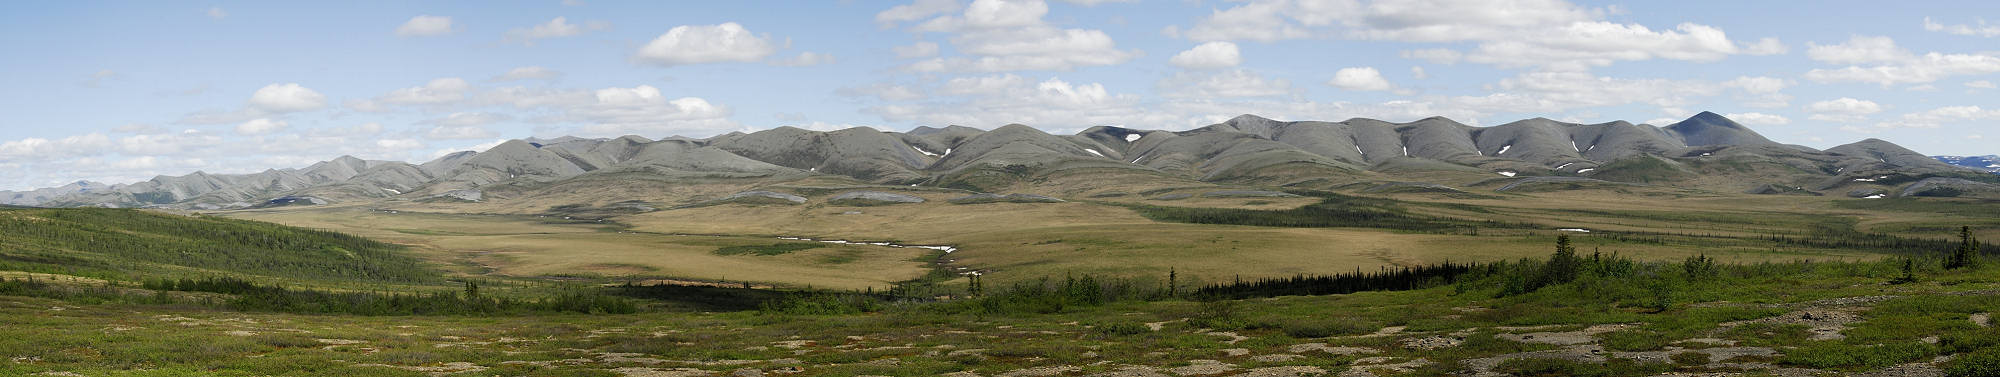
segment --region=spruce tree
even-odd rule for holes
[[[1974,266],[1976,256],[1979,251],[1979,244],[1971,234],[1969,226],[1962,226],[1960,234],[1961,243],[1947,260],[1945,266],[1948,269],[1956,269]]]

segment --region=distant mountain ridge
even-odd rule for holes
[[[1932,156],[1936,159],[1947,164],[1986,171],[2000,174],[2000,155],[1986,155],[1984,156]]]
[[[1540,118],[1475,128],[1440,116],[1400,123],[1361,118],[1340,121],[1278,121],[1249,114],[1186,132],[1099,126],[1071,135],[1054,135],[1018,123],[987,130],[958,126],[891,132],[859,127],[835,131],[813,131],[789,127],[695,139],[680,137],[654,140],[639,136],[510,140],[485,151],[453,153],[421,164],[342,157],[297,169],[274,169],[252,174],[220,175],[201,172],[112,187],[88,182],[25,192],[0,192],[0,203],[43,206],[95,206],[230,209],[276,204],[340,202],[357,200],[453,198],[476,201],[482,188],[502,184],[532,188],[585,180],[752,180],[767,181],[832,176],[868,184],[930,186],[986,191],[1033,184],[1054,175],[1082,172],[1098,176],[1126,175],[1233,185],[1353,190],[1356,183],[1430,181],[1475,184],[1489,180],[1556,176],[1567,182],[1610,182],[1665,185],[1723,192],[1841,194],[1859,197],[1906,188],[1898,185],[1935,178],[1928,186],[1950,187],[1953,193],[1986,193],[1986,176],[1875,138],[1823,150],[1777,143],[1722,115],[1704,112],[1664,127],[1620,121],[1583,125]]]

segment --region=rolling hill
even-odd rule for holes
[[[989,130],[958,126],[918,128],[906,133],[860,128],[821,132],[788,127],[700,139],[642,137],[529,139],[509,141],[485,151],[456,153],[418,164],[342,157],[301,168],[232,175],[198,172],[115,186],[88,182],[25,192],[0,192],[6,204],[59,207],[153,207],[209,210],[259,207],[276,204],[435,199],[481,200],[480,191],[503,186],[515,197],[539,195],[538,190],[579,190],[579,180],[599,186],[696,179],[757,185],[799,180],[836,181],[854,185],[926,186],[981,192],[1025,191],[1053,195],[1093,195],[1132,190],[1108,183],[1146,181],[1155,186],[1217,186],[1355,190],[1387,184],[1421,183],[1457,190],[1547,182],[1549,176],[1582,188],[1593,182],[1647,185],[1725,193],[1913,195],[1942,184],[1953,194],[1982,196],[1999,190],[1984,169],[1953,165],[1875,138],[1822,150],[1777,143],[1722,115],[1706,112],[1664,127],[1618,121],[1596,124],[1577,124],[1537,118],[1478,128],[1438,116],[1402,123],[1360,118],[1341,121],[1281,121],[1250,115],[1183,132],[1104,126],[1060,136],[1018,123]],[[676,203],[712,198],[654,198]]]

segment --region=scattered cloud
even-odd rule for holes
[[[224,9],[217,7],[211,7],[205,12],[207,16],[213,19],[219,20],[228,17],[228,13]]]
[[[412,18],[398,27],[395,32],[398,36],[409,37],[424,37],[445,35],[456,31],[451,17],[441,16],[420,15]]]
[[[1855,36],[1844,43],[1823,46],[1809,43],[1808,56],[1814,60],[1833,64],[1877,64],[1865,67],[1856,65],[1835,69],[1814,69],[1807,72],[1805,77],[1816,82],[1827,83],[1853,82],[1878,84],[1884,86],[1899,84],[1922,84],[1934,82],[1950,76],[2000,73],[2000,56],[1993,53],[1967,54],[1947,54],[1935,52],[1917,55],[1897,46],[1891,38]]]
[[[1170,58],[1169,63],[1175,66],[1187,69],[1210,69],[1234,67],[1242,63],[1242,59],[1237,45],[1233,43],[1224,41],[1203,43],[1187,50],[1179,53]]]
[[[767,36],[756,35],[737,23],[729,22],[717,25],[688,25],[676,26],[639,49],[633,58],[641,62],[662,66],[731,62],[756,62],[774,53],[776,49]]]
[[[810,66],[835,63],[835,58],[831,55],[822,53],[808,52],[802,52],[799,54],[789,58],[773,60],[770,64],[778,66],[797,67]]]
[[[1978,19],[1974,25],[1959,24],[1953,25],[1947,25],[1934,22],[1930,17],[1925,17],[1923,23],[1925,30],[1936,32],[1942,32],[1950,34],[1967,36],[1992,37],[2000,37],[2000,26],[1988,25],[1984,19]]]
[[[1247,70],[1236,69],[1219,72],[1182,72],[1161,80],[1157,85],[1160,96],[1171,98],[1224,98],[1281,96],[1293,93],[1293,88],[1287,80],[1266,78]]]
[[[566,17],[558,16],[546,23],[538,24],[528,28],[519,28],[508,31],[506,37],[507,41],[529,46],[533,46],[537,40],[555,38],[579,36],[588,31],[608,29],[609,24],[601,21],[591,21],[581,25],[567,23]]]
[[[1862,121],[1871,115],[1883,111],[1883,107],[1875,102],[1845,97],[1835,99],[1815,102],[1806,106],[1805,110],[1813,114],[1808,119],[1821,121],[1849,123]]]
[[[1387,90],[1394,87],[1373,67],[1354,67],[1339,69],[1327,84],[1337,88],[1356,91],[1378,91]]]
[[[296,83],[284,83],[282,84],[271,84],[256,90],[248,101],[249,106],[270,113],[283,113],[316,110],[324,107],[326,102],[325,96],[313,90]]]
[[[1750,112],[1748,113],[1734,113],[1724,114],[1724,116],[1730,119],[1746,125],[1761,126],[1772,126],[1789,124],[1791,120],[1783,116],[1763,113]]]
[[[1056,27],[1042,19],[1048,12],[1047,4],[1040,0],[975,0],[956,15],[947,8],[921,1],[907,6],[926,5],[920,9],[926,12],[900,11],[901,6],[877,15],[878,21],[887,21],[891,24],[927,19],[910,27],[911,31],[925,33],[947,33],[955,51],[969,56],[937,57],[909,64],[904,68],[917,72],[971,72],[980,73],[1041,70],[1048,71],[1067,71],[1078,67],[1122,64],[1141,55],[1137,50],[1120,50],[1113,39],[1101,30],[1089,29],[1068,29]]]
[[[258,135],[267,134],[285,129],[290,126],[285,121],[276,121],[266,118],[260,118],[245,122],[235,127],[235,132],[244,135]]]
[[[554,80],[562,76],[561,72],[538,66],[525,66],[511,69],[507,72],[491,79],[489,81],[499,82],[529,80]]]
[[[940,51],[940,47],[937,43],[924,41],[920,41],[910,45],[893,47],[892,50],[897,57],[905,59],[930,57],[938,55]]]
[[[1986,80],[1978,80],[1964,83],[1964,86],[1971,88],[1984,89],[1993,89],[1997,87],[1993,82]]]

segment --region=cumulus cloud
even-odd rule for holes
[[[918,7],[928,2],[919,2],[907,5],[914,8],[897,7],[878,15],[878,19],[892,23],[928,19],[910,27],[915,32],[950,34],[949,40],[956,51],[970,56],[938,57],[916,62],[905,66],[907,70],[919,72],[998,72],[1036,70],[1070,70],[1077,67],[1121,64],[1140,55],[1136,50],[1120,50],[1113,39],[1101,30],[1057,28],[1042,19],[1048,12],[1047,4],[1039,0],[975,0],[958,13],[943,7]],[[898,10],[923,8],[932,12],[905,12]],[[923,16],[909,17],[919,13]]]
[[[481,126],[510,120],[514,117],[504,114],[491,113],[481,112],[456,112],[448,115],[442,118],[436,118],[424,121],[424,123],[442,126]]]
[[[496,137],[497,133],[478,126],[438,126],[432,128],[425,133],[424,137],[434,140],[453,140],[476,139],[484,139]]]
[[[346,108],[366,112],[377,112],[388,111],[390,106],[438,106],[456,104],[466,99],[472,88],[469,82],[463,79],[454,77],[434,79],[421,86],[398,89],[372,99],[364,100],[351,100],[345,103]]]
[[[1781,92],[1785,89],[1795,84],[1793,80],[1762,76],[1741,76],[1735,79],[1721,83],[1724,87],[1740,89],[1745,94],[1737,97],[1747,106],[1764,108],[1779,108],[1788,106],[1792,96]]]
[[[1970,88],[1983,89],[1993,89],[1997,87],[1993,82],[1985,80],[1978,80],[1964,83],[1963,85]]]
[[[937,43],[924,41],[905,46],[896,46],[892,48],[895,55],[899,58],[905,59],[931,57],[939,54],[940,47]]]
[[[739,24],[730,22],[717,25],[688,25],[676,26],[639,49],[633,57],[638,61],[663,66],[729,62],[755,62],[775,53],[776,49],[767,36],[756,35]]]
[[[1838,64],[1881,63],[1907,60],[1913,57],[1911,53],[1897,46],[1892,38],[1884,36],[1858,36],[1852,36],[1847,42],[1825,45],[1808,42],[1807,56],[1813,60],[1828,63]]]
[[[1929,17],[1925,17],[1923,23],[1925,30],[1936,32],[1942,32],[1950,34],[1967,36],[1992,37],[2000,37],[2000,26],[1988,25],[1986,21],[1982,19],[1977,20],[1975,25],[1958,24],[1952,25],[1947,25],[1935,22]]]
[[[1171,98],[1221,98],[1282,96],[1294,92],[1288,80],[1266,78],[1253,72],[1240,69],[1218,72],[1181,72],[1159,81],[1157,85],[1157,91],[1161,96]]]
[[[411,37],[424,37],[445,35],[455,31],[452,18],[447,16],[440,16],[420,15],[412,18],[398,27],[395,32],[398,36]]]
[[[1416,59],[1438,64],[1450,65],[1456,63],[1464,58],[1464,54],[1455,50],[1439,48],[1433,49],[1424,49],[1403,51],[1399,54],[1405,58]]]
[[[553,80],[562,76],[561,72],[538,66],[525,66],[511,69],[507,72],[488,80],[498,82],[528,80]]]
[[[1642,25],[1600,21],[1610,10],[1577,6],[1561,0],[1516,0],[1494,1],[1454,0],[1385,0],[1363,1],[1254,0],[1212,13],[1186,30],[1171,26],[1164,33],[1199,41],[1238,40],[1269,41],[1316,37],[1431,43],[1475,42],[1477,46],[1468,52],[1440,49],[1412,50],[1405,55],[1445,65],[1463,57],[1470,61],[1512,67],[1537,66],[1568,69],[1607,65],[1619,61],[1662,59],[1706,62],[1737,54],[1768,55],[1785,53],[1786,47],[1773,37],[1743,44],[1730,40],[1720,28],[1685,22],[1670,30],[1654,30]]]
[[[917,0],[910,4],[896,6],[879,13],[875,16],[875,20],[884,27],[891,27],[898,23],[922,20],[930,17],[959,11],[964,6],[959,0]]]
[[[1376,91],[1387,90],[1394,87],[1373,67],[1352,67],[1338,70],[1328,84],[1337,88],[1356,91]]]
[[[257,109],[273,113],[282,113],[315,110],[325,106],[325,96],[311,89],[302,86],[296,83],[269,84],[254,92],[247,104]]]
[[[608,23],[597,21],[586,22],[583,26],[567,23],[566,17],[559,16],[545,23],[526,28],[518,28],[507,31],[506,40],[530,46],[534,45],[537,40],[553,38],[570,37],[582,35],[588,30],[601,30],[609,27]]]
[[[1926,84],[1952,76],[2000,73],[2000,56],[1993,53],[1967,54],[1947,54],[1935,52],[1917,55],[1896,45],[1890,37],[1876,37],[1854,36],[1844,43],[1825,45],[1809,44],[1808,56],[1817,61],[1838,64],[1876,64],[1871,66],[1850,65],[1846,68],[1809,70],[1804,76],[1808,79],[1823,83],[1853,82],[1878,84],[1884,86],[1900,84]]]
[[[829,64],[835,62],[835,58],[829,54],[810,52],[803,52],[790,58],[778,59],[771,62],[772,65],[794,67],[812,66],[816,65]]]
[[[238,125],[235,130],[238,134],[247,135],[259,135],[266,134],[282,130],[288,127],[287,122],[281,121],[276,121],[266,118],[260,118],[248,121]]]
[[[707,134],[740,129],[729,117],[733,112],[729,107],[715,104],[698,97],[669,98],[657,88],[646,84],[628,88],[618,87],[599,89],[591,93],[586,102],[564,108],[564,121],[585,123],[575,130],[582,136],[614,136],[632,134],[663,136],[670,134]]]
[[[1762,113],[1750,112],[1748,113],[1734,113],[1724,114],[1725,117],[1746,125],[1784,125],[1788,124],[1792,121],[1785,117],[1777,115]]]
[[[1204,43],[1177,54],[1170,58],[1169,63],[1175,66],[1188,69],[1209,69],[1233,67],[1239,65],[1242,61],[1237,44],[1224,41],[1217,41]]]
[[[1895,120],[1878,123],[1876,128],[1937,128],[1948,123],[1971,121],[2000,120],[2000,109],[1983,109],[1978,106],[1946,106],[1920,112],[1904,114]]]
[[[1875,102],[1846,97],[1835,99],[1815,102],[1806,106],[1805,110],[1813,114],[1808,119],[1821,121],[1849,123],[1864,120],[1870,115],[1883,111],[1883,107]]]

